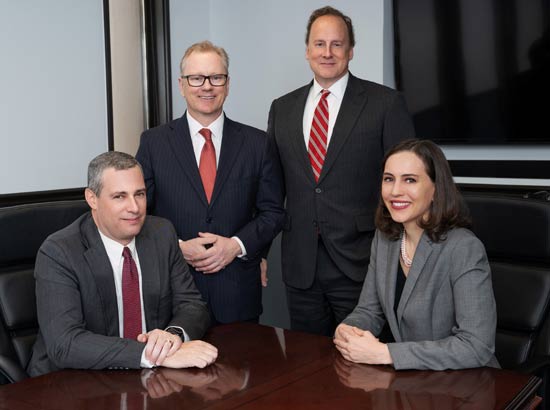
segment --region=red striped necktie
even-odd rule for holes
[[[327,90],[322,90],[320,99],[314,113],[308,146],[308,152],[310,161],[316,182],[319,179],[325,158],[327,149],[328,133],[329,116],[327,96],[331,93]]]

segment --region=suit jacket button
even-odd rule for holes
[[[319,194],[322,193],[322,189],[320,188],[315,188],[315,193]]]
[[[206,223],[211,223],[213,219],[212,217],[207,217],[206,219]]]
[[[313,226],[315,227],[319,226],[318,225],[317,221],[313,221]]]

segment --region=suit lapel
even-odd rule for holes
[[[388,324],[397,342],[400,342],[399,325],[394,311],[395,295],[396,282],[399,259],[399,255],[400,241],[389,241],[388,243],[386,279],[385,290],[385,297],[384,299],[386,302],[384,307]]]
[[[136,248],[138,255],[141,272],[143,300],[147,331],[154,329],[158,327],[158,312],[160,288],[160,282],[158,254],[155,249],[155,242],[149,236],[145,224],[142,231],[136,238]]]
[[[397,312],[397,320],[400,321],[409,299],[423,270],[426,263],[433,250],[433,244],[428,240],[425,231],[422,236],[415,252],[412,265],[409,271],[398,307]]]
[[[217,169],[216,178],[211,200],[211,205],[215,202],[221,191],[223,186],[229,175],[244,142],[244,136],[240,127],[238,124],[226,117],[225,116],[219,163]]]
[[[185,113],[177,122],[173,132],[168,139],[176,158],[180,166],[189,180],[193,188],[206,207],[208,203],[198,168],[195,156],[186,115]]]
[[[83,242],[87,248],[84,255],[86,261],[93,280],[97,288],[101,306],[101,311],[104,317],[107,335],[112,336],[119,336],[120,332],[119,328],[117,300],[112,267],[95,223],[91,215],[83,221],[81,229]]]
[[[308,155],[307,148],[304,142],[303,119],[306,102],[309,92],[313,82],[310,82],[310,84],[304,87],[301,92],[297,95],[293,105],[288,107],[290,115],[289,116],[288,123],[291,128],[287,134],[291,140],[292,145],[299,163],[302,165],[304,173],[314,186],[316,184],[315,179]]]
[[[328,173],[338,157],[340,151],[347,141],[356,122],[368,99],[366,92],[361,83],[354,76],[350,74],[345,92],[334,127],[333,131],[319,180],[320,183]]]

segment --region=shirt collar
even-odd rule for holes
[[[225,117],[223,112],[219,117],[206,127],[202,125],[195,119],[190,115],[187,110],[186,114],[189,126],[190,133],[192,137],[197,135],[202,128],[209,128],[212,134],[212,138],[221,138],[223,133],[224,119]]]
[[[107,253],[109,260],[113,261],[117,263],[119,262],[122,255],[123,249],[125,246],[114,240],[110,238],[105,235],[98,229],[101,238]],[[136,258],[136,253],[135,236],[127,246],[131,252],[134,259]]]
[[[339,100],[342,100],[346,89],[349,77],[349,71],[343,77],[338,80],[333,84],[328,89],[333,96]],[[313,96],[316,97],[319,95],[324,88],[319,84],[314,77],[313,84]]]

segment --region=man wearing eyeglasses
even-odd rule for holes
[[[283,202],[282,173],[272,146],[264,132],[229,119],[223,114],[223,105],[229,91],[228,56],[224,49],[206,41],[192,45],[185,53],[180,64],[179,89],[187,104],[187,112],[180,118],[143,133],[136,157],[143,167],[146,185],[149,212],[169,219],[175,226],[180,239],[180,248],[193,274],[196,285],[209,305],[214,323],[228,323],[238,321],[257,321],[261,312],[261,286],[267,282],[261,279],[260,265],[265,266],[265,258],[271,242],[281,229],[284,217]]]

